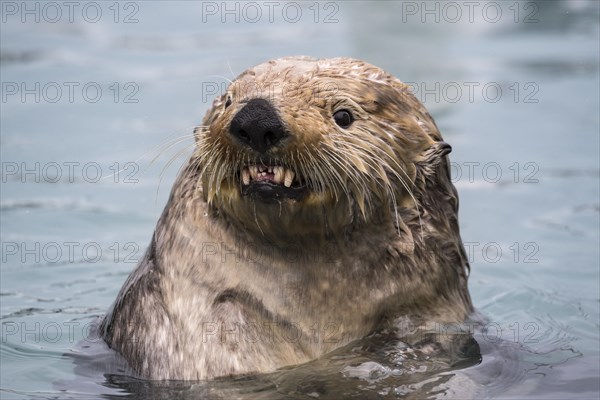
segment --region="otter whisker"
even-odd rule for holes
[[[317,152],[316,156],[311,153],[307,153],[309,157],[309,165],[311,166],[311,170],[310,175],[317,177],[318,186],[320,191],[324,191],[329,189],[334,195],[337,199],[339,196],[339,190],[335,184],[335,182],[331,180],[331,174],[330,172],[331,168],[330,164],[325,161],[321,152]]]
[[[343,191],[347,197],[351,197],[347,187],[346,183],[342,177],[334,167],[331,171],[339,186]],[[330,157],[331,161],[339,167],[342,172],[345,168],[345,166],[341,160],[339,160],[338,155],[334,152],[329,150],[326,146],[323,150],[326,155]],[[335,196],[338,202],[338,194],[336,189]]]
[[[193,156],[192,154],[192,158],[190,161],[190,170],[194,171],[198,171],[198,178],[195,183],[194,190],[194,196],[199,195],[202,193],[202,181],[200,172],[202,163],[202,159],[194,154]]]
[[[370,151],[364,151],[358,148],[352,148],[353,153],[365,158],[367,164],[369,168],[369,175],[373,175],[378,176],[383,182],[382,187],[390,186],[391,185],[385,171],[385,166],[390,167],[385,164],[384,160],[380,158],[378,154]]]
[[[345,171],[349,179],[358,190],[358,193],[354,197],[360,194],[364,198],[366,191],[364,187],[364,183],[356,177],[356,174],[352,173],[350,166],[343,161],[339,159],[339,156],[334,152],[326,148],[325,147],[324,153],[329,156],[334,163],[339,166],[342,171]],[[346,190],[347,185],[341,177],[336,170],[335,174],[338,178],[340,186],[343,190],[347,197],[351,197],[347,188]],[[363,213],[363,217],[367,218],[366,217],[364,206],[364,200],[357,199],[361,205],[361,212]]]
[[[147,156],[155,151],[164,145],[168,145],[167,148],[171,147],[186,140],[192,136],[188,134],[174,138],[165,140],[151,149],[147,151],[135,160],[132,162],[136,164],[138,163]],[[114,172],[114,173],[103,177],[100,179],[107,179],[113,177],[126,170],[128,168],[126,167]],[[149,164],[149,166],[154,162],[154,160],[160,156],[164,150],[162,148],[158,155],[153,158]],[[182,128],[174,132],[182,131],[190,128]],[[144,173],[149,167],[148,167],[141,172]]]
[[[178,143],[185,141],[188,137],[188,135],[186,135],[173,139],[172,140],[176,143],[174,143],[168,146],[170,147]],[[104,179],[112,177],[126,170],[128,168],[126,167],[123,168],[110,175],[102,177],[102,179]],[[133,163],[137,163],[145,157],[149,153],[153,151],[156,147],[145,153],[133,162]],[[155,157],[148,165],[152,165],[152,162],[159,156],[160,156],[160,152],[159,155]],[[145,172],[145,170],[141,172]]]
[[[384,161],[375,153],[367,150],[367,154],[362,149],[358,148],[354,148],[354,146],[352,150],[347,150],[343,147],[348,143],[341,143],[337,149],[341,150],[345,153],[351,153],[359,156],[364,158],[366,165],[370,168],[366,170],[367,175],[371,173],[370,171],[382,171],[382,165],[385,165]],[[386,178],[382,176],[382,179],[388,183]],[[351,163],[347,166],[354,169]],[[363,173],[362,170],[357,172]],[[363,163],[363,169],[365,166]]]
[[[225,168],[223,167],[224,163],[222,162],[218,162],[217,160],[225,158],[226,154],[223,154],[223,150],[221,146],[215,146],[215,151],[212,156],[215,161],[211,161],[206,164],[203,171],[203,176],[208,171],[209,174],[208,189],[209,190],[208,197],[210,203],[212,199],[216,194],[218,190],[218,185],[221,184],[223,171]],[[207,169],[209,166],[213,167],[209,170]],[[218,170],[219,172],[215,171]]]
[[[318,170],[315,166],[315,160],[305,143],[304,145],[305,149],[304,153],[297,152],[298,156],[300,160],[300,167],[301,173],[306,180],[310,187],[314,188],[314,190],[321,192],[324,190],[324,183],[320,175]]]
[[[164,175],[164,173],[174,161],[191,148],[187,147],[178,152],[173,156],[171,158],[167,163],[162,169],[159,175],[159,181],[157,187],[155,199],[155,205],[157,202],[158,196],[160,188]],[[181,165],[178,171],[178,173],[181,169]]]
[[[232,79],[235,79],[236,75],[234,73],[232,69],[229,61],[227,61],[227,65],[230,73],[231,73],[232,77]]]
[[[395,172],[393,168],[382,159],[378,154],[373,152],[370,147],[372,147],[370,143],[360,138],[354,138],[357,140],[362,142],[362,146],[351,142],[343,143],[353,147],[352,151],[359,152],[367,151],[371,156],[377,158],[377,161],[383,165],[388,166],[389,171]],[[409,176],[406,172],[404,168],[398,162],[394,156],[390,155],[386,150],[382,153],[405,175],[407,179],[411,180]],[[396,174],[399,180],[402,180],[405,185],[405,189],[410,193],[412,193],[412,191],[401,177]],[[379,147],[385,150],[388,145],[383,142],[384,146]]]
[[[411,198],[415,205],[417,212],[422,240],[424,236],[423,224],[421,215],[420,206],[411,189],[402,176],[401,176],[388,164],[375,153],[371,149],[370,144],[361,138],[354,138],[363,142],[363,146],[359,146],[351,142],[347,141],[341,143],[352,147],[352,151],[357,152],[366,152],[378,161],[380,167],[383,165],[388,166],[388,171],[395,176]],[[382,153],[408,178],[408,175],[402,166],[398,163],[396,159],[386,152]],[[395,209],[397,204],[395,194],[393,197],[393,202]],[[389,182],[390,187],[389,194],[393,194],[393,188]],[[364,157],[365,159],[369,160],[369,157]],[[394,211],[397,215],[397,210]]]
[[[177,138],[173,139],[171,143],[170,143],[164,146],[166,147],[161,148],[159,152],[156,156],[151,159],[149,165],[151,165],[166,151],[174,146],[184,142],[194,136],[187,135],[184,135]]]
[[[233,82],[233,81],[226,77],[221,75],[215,74],[211,75],[208,75],[208,77],[215,77],[220,78],[226,81],[230,84],[234,83]]]
[[[201,169],[199,173],[200,177],[200,180],[204,180],[208,175],[207,187],[208,193],[206,193],[207,199],[209,203],[214,195],[213,182],[214,174],[209,174],[210,170],[209,169],[213,170],[222,165],[219,161],[221,151],[220,149],[220,145],[218,144],[212,146],[208,146],[204,142],[200,150],[201,157],[203,160]]]
[[[264,238],[264,233],[262,229],[259,224],[256,209],[256,204],[254,201],[254,216],[255,222],[259,230],[263,236]]]
[[[373,139],[379,144],[374,146],[369,142],[368,142],[362,138],[358,137],[354,137],[352,138],[362,143],[360,145],[356,144],[357,148],[362,149],[364,148],[368,149],[372,147],[382,149],[387,157],[391,161],[399,168],[401,172],[403,172],[408,180],[412,181],[410,177],[403,167],[398,162],[395,156],[391,145],[387,143],[380,138],[376,137],[370,137]]]

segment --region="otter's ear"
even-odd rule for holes
[[[452,147],[447,143],[443,141],[439,141],[434,144],[430,149],[436,156],[438,158],[440,158],[448,154],[452,151]]]
[[[433,144],[422,153],[419,161],[417,164],[422,167],[429,166],[430,168],[435,167],[440,164],[441,161],[445,159],[445,156],[451,152],[452,150],[451,146],[447,143],[442,141],[438,141]]]
[[[432,179],[437,180],[443,176],[450,176],[449,164],[448,164],[446,155],[450,153],[452,149],[448,143],[441,141],[437,141],[420,154],[419,160],[415,164],[417,172],[417,177],[416,182],[420,182],[424,183],[424,181]]]

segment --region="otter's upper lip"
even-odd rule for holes
[[[243,185],[247,186],[252,182],[266,182],[273,183],[277,185],[283,185],[288,188],[292,186],[297,175],[293,170],[280,166],[249,165],[251,166],[242,167],[240,173]],[[297,179],[295,183],[299,183]]]

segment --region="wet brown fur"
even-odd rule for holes
[[[468,263],[459,233],[457,193],[449,178],[448,147],[430,115],[403,83],[378,68],[359,60],[344,58],[316,60],[304,57],[291,57],[267,62],[241,73],[224,95],[216,99],[196,134],[196,150],[177,179],[143,261],[129,277],[101,327],[105,341],[124,356],[141,377],[153,379],[207,379],[232,374],[271,371],[283,366],[306,362],[392,323],[398,317],[416,317],[438,322],[462,322],[473,309],[467,287]],[[275,107],[290,136],[263,156],[238,144],[228,132],[229,122],[247,101],[256,97],[265,98]],[[311,192],[303,199],[268,203],[241,195],[239,169],[245,165],[263,162],[291,167],[304,178]],[[336,125],[331,115],[338,109],[349,109],[356,119],[347,130]]]

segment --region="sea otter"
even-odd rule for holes
[[[243,72],[213,104],[195,133],[195,149],[176,181],[143,260],[130,275],[99,329],[108,346],[120,353],[141,378],[197,380],[237,374],[272,371],[280,367],[307,362],[377,330],[392,326],[399,318],[460,324],[473,310],[467,286],[469,266],[459,232],[457,192],[450,179],[448,154],[452,148],[445,142],[431,116],[403,82],[373,65],[351,58],[315,59],[307,57],[290,57],[269,61]]]

